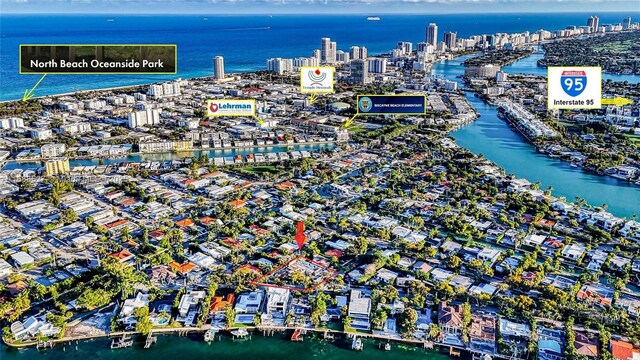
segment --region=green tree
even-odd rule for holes
[[[88,310],[92,310],[99,307],[103,306],[107,304],[111,301],[111,295],[106,289],[101,288],[92,289],[90,288],[83,291],[80,295],[77,300],[77,305]]]
[[[135,308],[133,315],[136,320],[136,324],[135,327],[136,331],[141,333],[144,335],[148,335],[152,328],[152,324],[149,315],[149,308],[145,306],[146,307]]]
[[[417,311],[412,308],[406,308],[402,314],[400,318],[401,318],[400,327],[400,332],[404,338],[413,337],[413,334],[416,330],[416,324],[418,317]]]
[[[231,305],[229,305],[225,307],[225,311],[224,312],[226,321],[226,325],[228,328],[233,326],[235,322],[235,318],[236,314],[235,311]]]

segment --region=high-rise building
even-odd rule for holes
[[[426,34],[425,41],[429,44],[433,45],[435,47],[437,44],[437,38],[438,26],[434,23],[430,23],[426,29]]]
[[[372,58],[368,60],[368,72],[375,73],[386,73],[387,61],[387,59],[383,58]]]
[[[631,26],[631,17],[626,17],[623,21],[623,29],[629,29]]]
[[[350,59],[353,60],[359,59],[363,59],[363,60],[367,58],[367,48],[365,47],[353,46],[350,48],[349,55]]]
[[[358,59],[351,61],[350,65],[351,77],[351,81],[354,83],[358,83],[363,84],[367,83],[368,77],[368,61],[361,59]]]
[[[46,161],[45,164],[46,175],[51,176],[68,173],[70,170],[69,162],[68,158],[64,157],[57,157],[59,158],[54,158]]]
[[[446,45],[449,49],[453,49],[456,48],[456,36],[457,36],[456,32],[445,32],[444,35],[444,41]]]
[[[222,56],[215,56],[213,59],[214,75],[214,79],[219,80],[224,79],[225,75],[224,68],[224,60]]]
[[[500,83],[501,82],[506,82],[508,79],[508,75],[507,73],[502,71],[498,71],[496,74],[496,82]]]
[[[351,46],[350,48],[349,55],[352,60],[361,59],[361,51],[360,47],[356,46]]]
[[[320,61],[321,55],[321,50],[317,49],[314,49],[312,53],[312,57],[316,58],[316,60],[317,58],[319,62]]]
[[[293,59],[273,58],[267,59],[267,69],[276,73],[281,74],[288,71],[293,71],[294,63]]]
[[[331,39],[329,38],[321,38],[320,60],[321,63],[329,63],[329,61],[331,54]]]
[[[404,41],[397,42],[396,49],[401,51],[403,55],[404,54],[411,54],[411,53],[413,50],[413,43]]]
[[[466,67],[464,73],[465,77],[476,78],[496,78],[497,73],[500,71],[500,66],[495,65],[491,64],[485,64],[487,65],[472,66]]]
[[[311,66],[318,66],[318,59],[314,57],[306,58],[303,57],[299,57],[292,60],[292,64],[294,68],[306,67]],[[269,66],[269,63],[266,65]]]
[[[333,63],[336,61],[337,49],[337,43],[335,42],[331,42],[330,45],[330,50],[328,59],[328,63]]]
[[[150,86],[147,92],[147,95],[155,97],[170,96],[176,96],[181,94],[180,84],[176,81],[177,82],[171,82],[160,84],[154,84]]]
[[[593,33],[598,32],[599,24],[599,18],[596,16],[590,16],[587,22],[587,26],[590,26]]]
[[[341,50],[338,50],[336,54],[336,61],[338,62],[347,63],[350,61],[350,57],[349,53],[345,52]]]

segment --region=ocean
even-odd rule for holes
[[[320,48],[320,37],[329,37],[338,43],[338,49],[347,51],[353,45],[366,46],[370,54],[382,53],[394,48],[397,41],[410,41],[416,43],[424,40],[426,26],[433,21],[439,25],[439,40],[445,31],[456,31],[459,37],[500,32],[513,32],[562,29],[569,25],[584,25],[589,15],[599,15],[601,24],[621,22],[625,16],[639,17],[640,13],[513,14],[382,15],[380,21],[367,21],[365,15],[247,15],[231,16],[208,14],[169,16],[165,15],[124,15],[116,14],[94,15],[0,15],[0,100],[21,99],[25,89],[30,88],[38,81],[41,75],[19,75],[18,50],[20,44],[96,43],[175,43],[178,47],[178,73],[174,75],[48,75],[35,91],[36,96],[57,94],[83,90],[150,83],[179,77],[184,78],[212,75],[212,56],[224,55],[226,72],[244,72],[266,69],[266,58],[283,57],[311,56],[312,50]]]

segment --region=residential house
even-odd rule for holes
[[[284,325],[284,321],[286,317],[292,298],[290,290],[281,288],[271,287],[266,289],[266,299],[264,312],[261,318],[263,324],[273,324]]]
[[[62,329],[54,326],[47,321],[45,315],[41,315],[39,316],[32,316],[28,318],[23,322],[17,321],[11,324],[10,329],[15,340],[25,340],[38,337],[36,336],[52,337],[58,335]]]
[[[176,317],[176,321],[181,322],[186,326],[193,326],[196,322],[196,317],[200,309],[200,301],[206,297],[206,291],[188,291],[187,293],[183,294],[180,300],[178,307],[178,316]]]
[[[235,307],[236,317],[235,322],[245,324],[252,324],[256,313],[262,308],[262,304],[264,296],[263,292],[259,290],[240,295],[236,303]]]
[[[620,360],[640,360],[640,349],[634,348],[631,343],[620,340],[610,340],[610,349],[611,353],[615,359]]]
[[[438,323],[441,328],[443,338],[442,342],[455,345],[464,345],[461,337],[463,326],[463,314],[462,305],[450,305],[444,301],[439,304]]]
[[[469,340],[471,348],[477,350],[485,352],[492,353],[496,351],[496,319],[494,315],[486,314],[473,314],[469,334]]]
[[[351,321],[351,327],[356,329],[365,330],[370,330],[370,325],[371,299],[365,293],[360,290],[355,290],[351,290],[348,308],[348,315]]]
[[[149,307],[149,295],[144,293],[138,292],[134,299],[126,299],[123,304],[118,321],[126,325],[132,325],[137,322],[133,315],[136,308]]]
[[[596,284],[584,284],[581,288],[577,293],[576,297],[580,300],[584,300],[601,306],[609,306],[612,304],[614,291],[602,285]]]
[[[599,353],[597,336],[594,334],[589,333],[589,334],[581,332],[576,331],[574,345],[576,350],[576,354],[589,357],[598,357]]]

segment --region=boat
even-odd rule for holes
[[[114,22],[114,19],[108,19],[105,21],[110,22]]]
[[[303,340],[303,336],[301,336],[302,332],[302,329],[298,329],[300,328],[296,329],[291,337],[291,341],[298,342],[304,341]]]
[[[214,330],[210,329],[204,333],[204,341],[206,342],[210,342],[214,340],[215,332]]]
[[[126,334],[125,334],[119,339],[113,339],[111,345],[111,349],[118,349],[130,347],[133,345],[133,341],[130,335]]]
[[[361,338],[359,338],[356,336],[354,336],[352,342],[352,350],[361,351],[363,350],[363,344]]]
[[[204,19],[203,17],[203,21],[208,21],[208,18],[205,17]]]
[[[250,339],[250,337],[248,331],[245,329],[238,329],[230,332],[233,337],[234,341],[237,340],[246,340]]]
[[[380,21],[381,19],[380,17],[376,16],[371,16],[366,18],[368,19],[366,20],[371,21]]]

